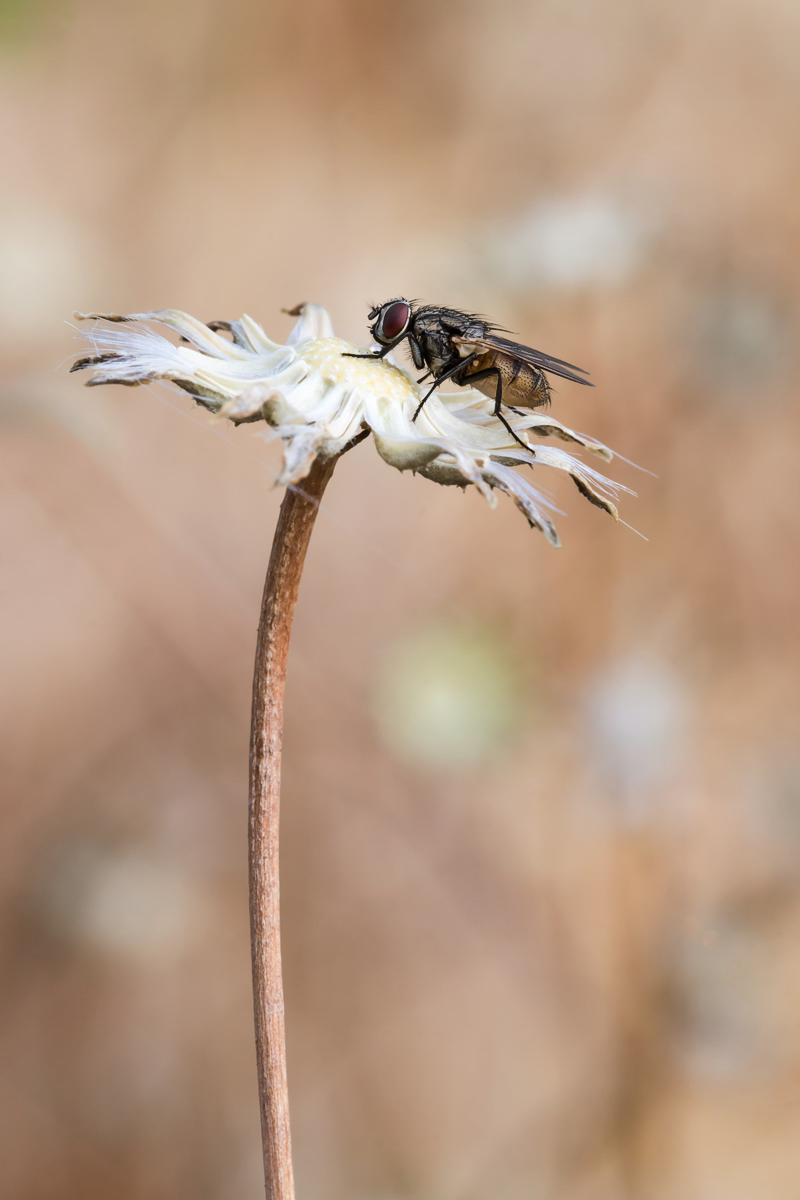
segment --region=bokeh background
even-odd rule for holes
[[[226,428],[169,388],[86,390],[67,368],[79,345],[71,312],[180,307],[206,320],[252,314],[278,339],[292,326],[280,309],[308,299],[328,306],[341,335],[365,341],[367,304],[400,293],[486,312],[533,345],[591,369],[597,391],[558,385],[553,411],[652,473],[616,462],[616,477],[639,492],[621,514],[647,541],[554,482],[563,548],[553,551],[513,508],[392,472],[366,442],[339,464],[314,535],[295,624],[287,704],[282,865],[289,1064],[298,1193],[301,1200],[795,1200],[800,1176],[800,891],[798,289],[800,266],[800,6],[796,0],[304,0],[5,0],[0,11],[0,357],[0,485],[3,795],[0,1009],[0,1193],[9,1200],[255,1200],[262,1192],[248,959],[245,808],[251,666],[260,591],[281,492],[273,487],[278,453],[253,426]]]

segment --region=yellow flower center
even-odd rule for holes
[[[421,396],[421,389],[408,375],[385,359],[365,359],[343,357],[348,353],[360,353],[359,348],[339,338],[313,339],[296,347],[297,356],[318,372],[330,383],[365,390],[400,404],[407,399],[417,403]]]

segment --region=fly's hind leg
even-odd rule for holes
[[[502,375],[500,369],[496,367],[488,367],[465,377],[463,381],[464,385],[468,386],[478,381],[494,376],[496,377],[496,391],[494,415],[500,420],[515,441],[530,453],[531,447],[517,435],[501,411],[502,397]],[[512,406],[507,406],[518,412]]]

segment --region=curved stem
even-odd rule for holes
[[[250,757],[249,832],[249,874],[251,945],[258,1080],[267,1200],[294,1200],[286,1063],[284,1010],[281,962],[279,895],[279,817],[283,700],[290,635],[303,564],[321,498],[339,456],[317,459],[299,488],[288,489],[282,503],[266,577],[258,631],[253,688]],[[367,435],[366,431],[347,445],[346,450]]]

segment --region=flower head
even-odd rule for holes
[[[173,381],[208,409],[236,422],[264,420],[284,443],[284,463],[278,482],[294,485],[307,474],[315,457],[336,455],[364,430],[370,430],[380,457],[399,470],[411,470],[441,484],[476,487],[493,506],[497,489],[508,493],[532,525],[543,532],[552,545],[559,545],[558,535],[545,510],[555,507],[516,467],[548,466],[569,474],[585,497],[618,519],[614,500],[623,488],[560,447],[539,444],[533,437],[572,443],[609,462],[614,455],[606,446],[570,429],[543,411],[506,409],[508,422],[524,445],[514,440],[493,412],[494,402],[476,390],[464,389],[451,393],[433,392],[416,419],[412,419],[424,393],[408,373],[384,359],[344,357],[357,348],[335,337],[327,311],[306,303],[292,313],[299,318],[285,345],[271,341],[257,323],[245,315],[239,321],[205,324],[183,312],[168,310],[127,315],[75,314],[98,322],[89,335],[93,352],[78,359],[71,370],[94,369],[88,385],[118,383],[130,386],[157,380]],[[158,324],[180,335],[178,345],[149,326]]]

